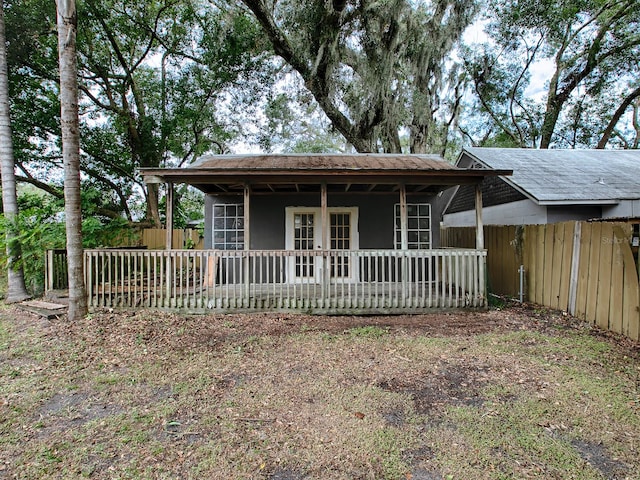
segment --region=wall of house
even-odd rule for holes
[[[602,206],[602,218],[617,218],[640,217],[640,198],[635,200],[622,200],[618,205],[606,206]]]
[[[547,206],[547,223],[551,224],[556,223],[575,220],[578,221],[584,221],[603,217],[602,216],[602,208],[599,206],[590,206],[586,205],[582,206],[575,205],[573,206]]]
[[[526,199],[506,204],[483,207],[483,224],[488,225],[530,225],[555,223],[574,220],[581,221],[604,217],[603,209],[599,206],[580,205],[568,206],[541,206],[530,200]],[[460,212],[443,215],[443,227],[456,227],[475,226],[475,210],[467,210]],[[640,214],[640,204],[637,210]]]
[[[483,223],[486,225],[512,225],[535,224],[542,224],[547,223],[547,208],[543,206],[538,205],[529,199],[505,204],[483,207]],[[454,227],[475,226],[476,218],[475,210],[468,210],[451,214],[445,214],[443,217],[443,227]]]
[[[399,196],[392,195],[334,194],[329,193],[327,199],[328,207],[359,207],[359,249],[394,249],[394,205],[399,202]],[[270,250],[285,249],[285,208],[290,206],[313,207],[320,207],[320,194],[298,194],[296,195],[253,195],[250,200],[250,248]],[[205,202],[205,248],[212,248],[212,219],[213,205],[220,203],[243,203],[243,196],[221,196],[207,195]],[[439,241],[437,216],[432,211],[432,241],[436,247]],[[434,197],[409,195],[408,203],[429,203]]]

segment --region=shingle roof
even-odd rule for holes
[[[461,157],[467,155],[478,161],[484,166],[494,169],[513,169],[513,176],[503,177],[506,182],[541,204],[568,204],[577,203],[606,204],[625,199],[640,199],[640,150],[548,150],[501,148],[465,148]]]

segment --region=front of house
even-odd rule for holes
[[[480,227],[476,249],[437,249],[439,212],[434,212],[435,200],[441,191],[453,185],[478,185],[486,176],[509,175],[508,171],[465,169],[453,166],[434,155],[304,155],[233,155],[204,157],[186,169],[146,169],[141,172],[147,183],[166,183],[168,192],[167,245],[171,245],[173,185],[181,183],[191,184],[205,193],[205,251],[188,250],[87,252],[87,275],[90,304],[94,306],[140,305],[193,311],[288,310],[323,313],[408,313],[443,308],[487,306],[484,276],[485,255]],[[481,201],[477,206],[477,220],[481,223]]]

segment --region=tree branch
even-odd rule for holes
[[[618,122],[627,109],[634,101],[636,99],[640,97],[640,85],[627,96],[616,110],[613,115],[603,133],[595,149],[604,149],[611,137]]]

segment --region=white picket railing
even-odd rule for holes
[[[487,251],[467,249],[408,250],[304,251],[134,250],[85,250],[85,270],[88,299],[90,307],[143,307],[200,311],[219,311],[242,310],[248,311],[285,310],[325,313],[409,313],[441,308],[486,307],[485,269]]]

